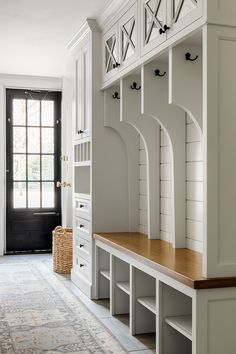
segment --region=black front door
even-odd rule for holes
[[[51,250],[52,244],[52,231],[56,225],[61,225],[61,200],[60,191],[56,186],[56,181],[60,181],[60,144],[61,114],[61,92],[55,92],[7,89],[6,130],[6,207],[7,212],[6,219],[6,252],[23,251]]]

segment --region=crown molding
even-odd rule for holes
[[[115,17],[120,11],[122,9],[126,6],[132,4],[133,1],[129,0],[112,0],[112,1],[104,10],[102,14],[98,16],[97,21],[98,24],[101,29],[104,29]]]
[[[88,18],[81,27],[74,35],[70,41],[67,44],[66,48],[71,51],[72,50],[78,45],[89,32],[100,32],[100,29],[97,23],[96,19],[92,19]]]

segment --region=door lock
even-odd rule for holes
[[[57,182],[56,184],[57,188],[61,188],[61,187],[65,188],[66,187],[71,187],[71,183],[69,182],[64,182],[66,181],[62,182],[58,181]]]

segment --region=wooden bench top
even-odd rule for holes
[[[185,248],[179,249],[174,249],[170,243],[160,240],[150,240],[146,235],[139,233],[94,233],[93,238],[102,242],[120,251],[121,251],[152,268],[157,270],[190,287],[196,289],[218,288],[227,287],[236,287],[236,277],[224,278],[217,278],[209,279],[202,277],[202,254]]]

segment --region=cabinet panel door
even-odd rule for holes
[[[202,16],[202,0],[169,0],[168,3],[168,24],[170,28],[170,29],[167,34],[167,37],[170,37],[178,32],[182,29],[189,25]]]
[[[108,79],[116,73],[119,65],[120,65],[119,58],[119,54],[118,33],[118,25],[117,23],[108,31],[107,31],[103,37],[103,65],[104,79],[106,80]]]
[[[119,32],[120,54],[120,58],[121,68],[129,65],[136,60],[138,54],[137,21],[137,4],[136,4],[129,9],[121,19],[119,22]]]
[[[91,45],[89,42],[87,45],[83,47],[81,51],[82,69],[82,87],[81,96],[82,100],[81,111],[81,131],[82,131],[81,135],[83,138],[89,136],[90,136],[91,130],[91,126],[92,102],[91,98],[92,98],[92,79],[91,56]]]
[[[141,0],[141,51],[142,55],[148,52],[153,49],[166,40],[166,33],[160,33],[160,30],[163,29],[167,22],[167,0]]]
[[[82,68],[81,51],[79,51],[79,54],[75,60],[74,77],[75,78],[73,83],[74,89],[74,98],[75,102],[74,117],[74,139],[78,139],[82,137],[79,133],[79,132],[82,128],[82,119],[81,121],[82,113],[82,99],[81,95],[82,91]]]

